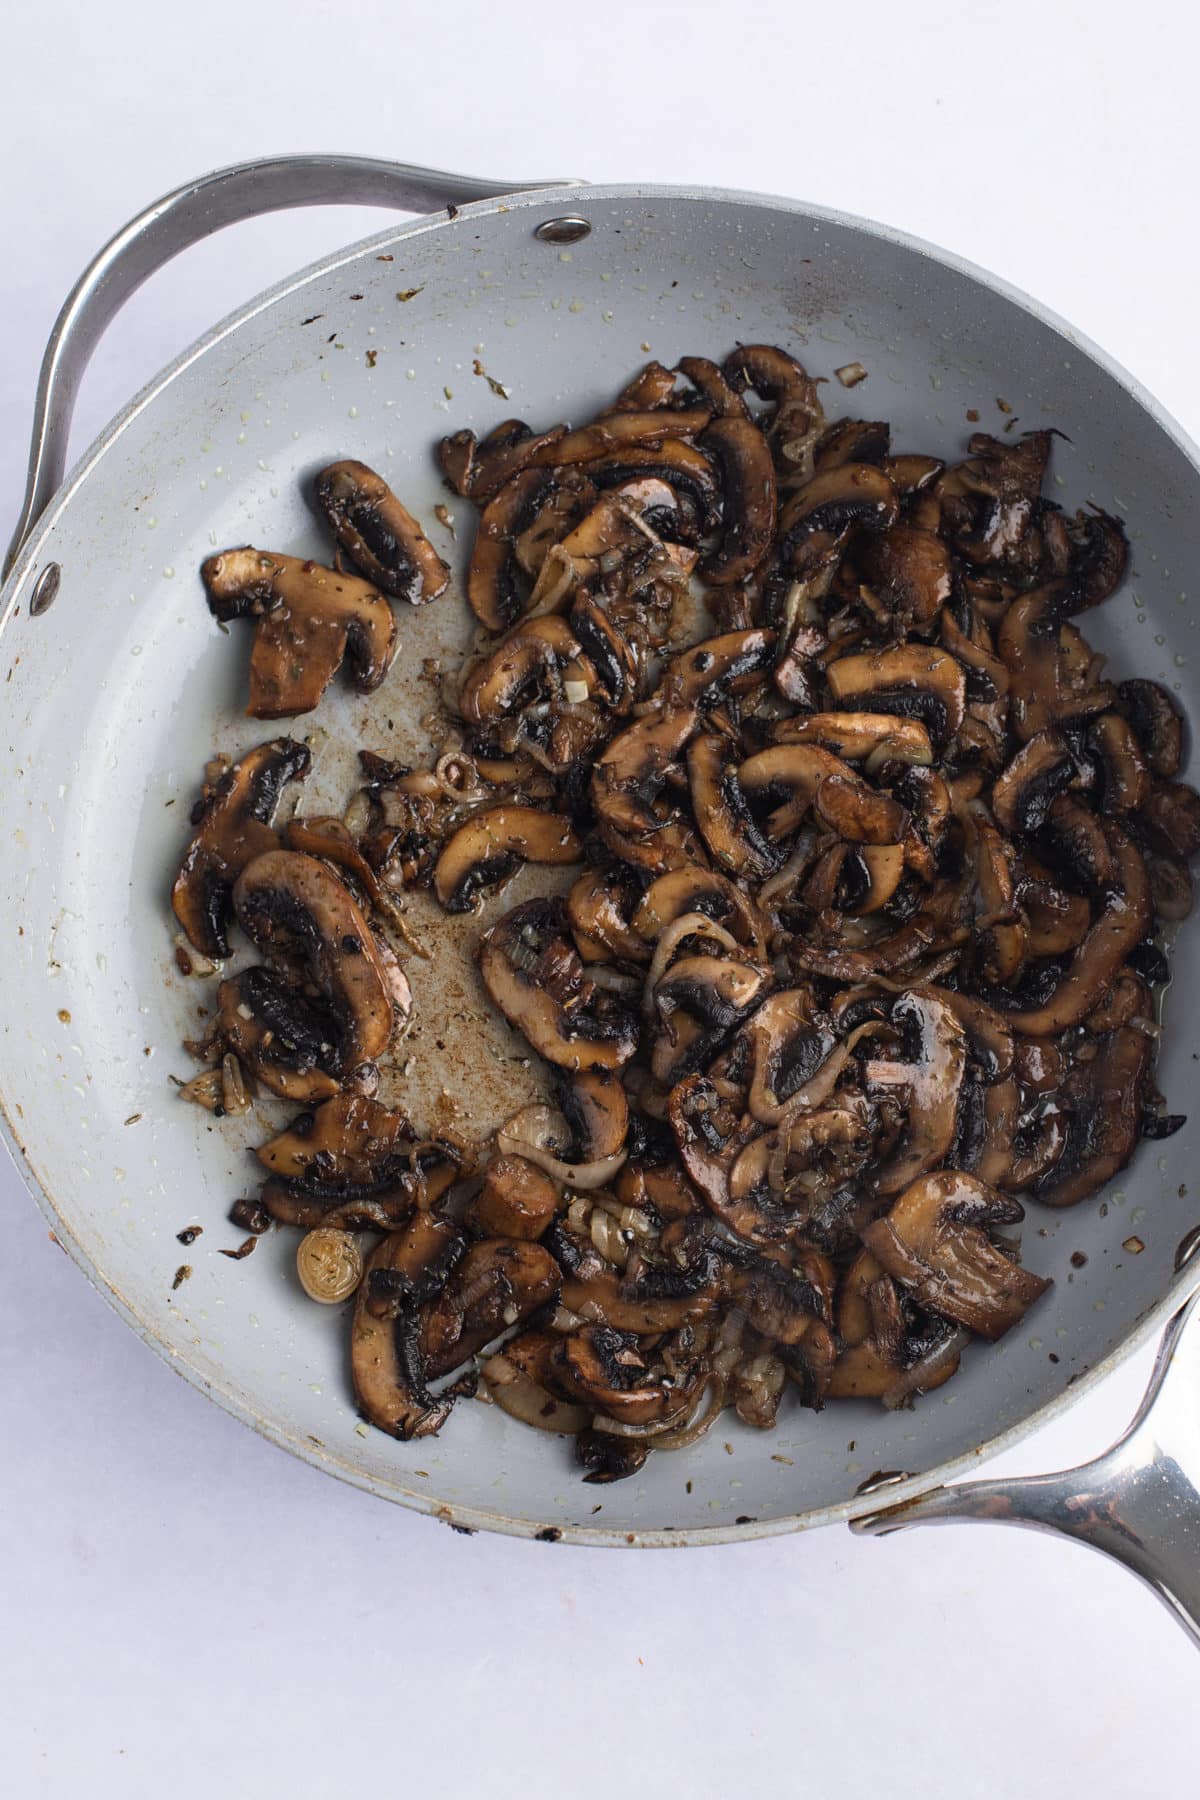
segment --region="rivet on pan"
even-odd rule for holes
[[[1192,1228],[1183,1238],[1180,1242],[1175,1253],[1174,1266],[1176,1272],[1182,1270],[1187,1263],[1193,1259],[1200,1247],[1200,1224]]]
[[[590,234],[592,228],[590,222],[580,216],[568,215],[545,220],[535,228],[534,236],[541,241],[556,244],[570,244],[576,242]]]
[[[857,1497],[872,1494],[882,1489],[897,1485],[911,1478],[909,1472],[899,1471],[881,1471],[873,1474],[860,1483],[855,1490]]]
[[[31,616],[39,616],[47,611],[58,594],[61,576],[61,567],[57,562],[51,562],[43,570],[37,580],[31,593],[28,605],[28,611]]]

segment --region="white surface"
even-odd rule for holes
[[[575,1794],[833,1791],[842,1794],[1123,1797],[1179,1783],[1196,1654],[1151,1598],[1114,1566],[1050,1539],[985,1527],[861,1542],[841,1532],[689,1554],[619,1555],[457,1536],[344,1489],[283,1457],[208,1405],[144,1351],[54,1248],[14,1176],[0,1170],[6,1226],[0,1272],[0,1747],[4,1792],[22,1797],[311,1793],[376,1778],[405,1790],[502,1798],[561,1784]],[[880,218],[951,246],[1035,292],[1115,353],[1200,437],[1196,256],[1191,216],[1193,78],[1200,32],[1181,6],[980,4],[936,14],[861,2],[851,11],[777,5],[592,7],[459,5],[452,14],[363,0],[354,9],[213,0],[200,11],[65,0],[48,29],[29,8],[9,13],[0,88],[7,276],[0,351],[0,490],[13,514],[23,479],[25,425],[41,344],[61,296],[97,243],[156,192],[217,163],[288,148],[344,148],[512,177],[560,174],[687,180],[792,193]],[[275,276],[378,224],[377,216],[288,216],[211,243],[139,296],[88,383],[78,442],[202,326]],[[1106,1443],[1133,1410],[1146,1358],[1008,1461],[1029,1471],[1069,1463]]]

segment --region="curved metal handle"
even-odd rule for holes
[[[1146,1396],[1126,1433],[1105,1455],[1079,1468],[1039,1477],[974,1481],[934,1490],[911,1501],[884,1508],[851,1522],[852,1531],[878,1536],[916,1524],[982,1520],[1020,1525],[1060,1533],[1118,1560],[1144,1581],[1192,1636],[1200,1644],[1200,1272],[1191,1294],[1164,1331]]]
[[[168,193],[141,212],[104,246],[76,283],[58,315],[43,358],[38,383],[25,499],[3,570],[6,577],[31,530],[61,484],[65,471],[68,433],[80,379],[102,333],[125,301],[157,270],[182,251],[232,223],[290,208],[326,204],[374,205],[410,212],[426,212],[532,188],[573,185],[569,182],[522,182],[472,177],[362,157],[312,154],[264,159],[223,168]]]

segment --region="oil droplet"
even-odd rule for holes
[[[358,408],[352,405],[348,410],[348,416],[353,419],[358,417]]]
[[[406,369],[406,379],[412,381],[416,379],[416,371],[412,368]]]
[[[163,568],[163,574],[165,578],[169,579],[173,578],[175,574],[175,570],[174,566],[168,565]]]
[[[1173,659],[1175,667],[1182,667],[1186,666],[1186,658],[1182,653],[1177,653]]]
[[[321,371],[321,381],[327,383],[330,379],[330,372],[326,369]]]
[[[249,411],[242,411],[240,414],[240,418],[241,422],[245,423],[249,422],[251,415]]]
[[[569,303],[568,310],[572,313],[580,313],[584,311],[584,303],[578,300],[574,300]]]
[[[149,529],[155,529],[158,523],[157,518],[152,516],[147,521],[147,525]]]
[[[246,443],[246,434],[244,431],[237,435],[236,441],[239,445]]]
[[[562,250],[558,253],[558,260],[565,263],[569,263],[573,261],[573,253],[570,249]]]
[[[1164,634],[1155,634],[1154,641],[1156,645],[1161,646],[1165,644],[1166,640]]]

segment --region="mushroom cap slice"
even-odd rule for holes
[[[866,536],[860,552],[863,576],[900,625],[923,630],[931,625],[943,606],[950,600],[953,587],[953,567],[949,550],[935,533],[901,521],[885,531]]]
[[[702,640],[672,658],[661,676],[660,689],[668,708],[711,710],[733,694],[743,693],[765,675],[772,661],[777,641],[775,632],[761,627],[751,627]]]
[[[864,1067],[863,1080],[867,1093],[900,1095],[906,1105],[907,1123],[901,1144],[874,1174],[874,1185],[879,1194],[895,1194],[944,1161],[955,1138],[959,1100],[966,1068],[966,1036],[951,1007],[932,990],[914,987],[902,993],[892,1005],[890,1017],[907,1039],[903,1062],[873,1060]]]
[[[1189,785],[1174,780],[1155,783],[1139,815],[1139,822],[1152,848],[1185,863],[1200,852],[1200,795]]]
[[[323,1066],[331,1052],[331,1027],[327,1014],[282,975],[256,965],[219,985],[215,1030],[222,1043],[274,1094],[304,1104],[316,1104],[339,1092],[340,1081]]]
[[[1118,692],[1121,704],[1154,775],[1168,779],[1178,775],[1182,765],[1183,749],[1182,721],[1169,692],[1162,684],[1150,680],[1136,679],[1121,683]]]
[[[1018,1265],[994,1246],[987,1234],[989,1227],[1017,1222],[1024,1214],[1018,1202],[973,1177],[955,1170],[924,1176],[905,1189],[886,1216],[864,1227],[862,1240],[888,1274],[912,1292],[917,1301],[992,1341],[999,1338],[1023,1317],[1026,1312],[1051,1283]]]
[[[759,344],[739,345],[726,359],[722,370],[732,389],[740,393],[751,388],[759,397],[775,405],[769,431],[780,469],[789,473],[811,471],[814,444],[825,422],[817,384],[795,358],[778,346]]]
[[[727,873],[745,878],[761,878],[772,874],[783,860],[780,850],[763,836],[751,814],[739,784],[735,749],[723,736],[707,735],[695,738],[688,748],[687,761],[692,811],[710,855]]]
[[[475,813],[447,839],[439,855],[434,874],[434,889],[439,903],[450,913],[468,912],[482,889],[507,879],[523,861],[557,866],[582,860],[582,847],[567,817],[530,806],[511,804],[483,809]]]
[[[993,784],[991,807],[997,823],[1011,835],[1038,832],[1043,828],[1053,800],[1076,780],[1077,765],[1069,746],[1057,731],[1047,730],[1035,734],[1023,744]]]
[[[800,743],[813,745],[827,750],[848,763],[865,762],[868,773],[884,762],[894,762],[925,767],[933,763],[933,751],[928,732],[920,720],[900,717],[887,713],[855,712],[824,712],[807,714],[781,720],[771,728],[771,739],[776,744]]]
[[[894,648],[839,657],[826,669],[830,690],[836,704],[848,702],[865,709],[921,719],[934,743],[941,747],[958,732],[965,716],[966,676],[960,663],[945,651],[912,641]]]
[[[323,863],[294,851],[274,850],[258,857],[244,868],[233,891],[238,922],[262,952],[289,967],[299,961],[316,988],[330,1017],[333,1041],[324,1062],[331,1074],[342,1075],[384,1053],[395,1025],[393,985],[367,921],[347,888]]]
[[[757,951],[762,948],[764,924],[743,891],[726,876],[698,865],[671,870],[655,878],[644,891],[632,915],[631,926],[635,935],[648,946],[656,942],[663,931],[676,920],[689,913],[703,913],[724,925],[739,942]]]
[[[466,578],[466,596],[471,610],[488,631],[499,632],[512,626],[528,603],[517,582],[515,541],[556,491],[552,472],[539,468],[528,468],[514,475],[487,503],[480,514]]]
[[[689,705],[643,716],[612,738],[595,765],[591,784],[593,804],[601,823],[630,838],[648,837],[652,842],[671,821],[659,800],[671,769],[677,765],[698,724],[697,708]]]
[[[591,988],[578,955],[568,937],[564,909],[557,903],[534,899],[512,910],[486,932],[479,946],[479,971],[491,999],[511,1025],[522,1032],[535,1050],[554,1065],[573,1071],[618,1068],[634,1054],[638,1040],[636,1021],[613,997]]]
[[[351,1370],[356,1397],[363,1416],[382,1430],[404,1441],[436,1434],[451,1412],[453,1399],[432,1397],[426,1385],[426,1373],[418,1342],[418,1307],[423,1278],[444,1279],[445,1266],[462,1244],[461,1235],[451,1223],[420,1212],[403,1231],[386,1236],[371,1254],[357,1295],[351,1334]],[[380,1293],[379,1277],[412,1296],[389,1316],[371,1308]]]
[[[1153,1067],[1153,1040],[1136,1024],[1128,1023],[1101,1039],[1096,1056],[1082,1069],[1083,1092],[1068,1116],[1065,1146],[1054,1164],[1036,1184],[1035,1193],[1043,1203],[1060,1208],[1074,1205],[1094,1194],[1128,1163],[1142,1134],[1144,1105]]]
[[[654,1380],[634,1334],[606,1325],[587,1325],[562,1337],[551,1358],[554,1374],[562,1388],[596,1411],[627,1425],[644,1425],[677,1418],[690,1408],[696,1396],[695,1381],[675,1381],[665,1374]]]
[[[715,456],[721,469],[724,494],[723,524],[720,545],[700,565],[703,577],[715,585],[726,586],[748,579],[763,561],[774,537],[776,518],[776,489],[775,470],[770,450],[760,428],[744,415],[719,417],[709,425],[702,438],[703,448]]]
[[[584,962],[616,961],[637,964],[648,962],[652,953],[650,940],[633,930],[629,913],[639,889],[625,870],[593,867],[586,870],[574,883],[566,898],[566,910],[576,945]]]
[[[232,913],[233,886],[243,867],[258,854],[278,846],[279,836],[270,824],[284,787],[290,780],[306,778],[312,762],[308,746],[286,739],[278,739],[256,746],[231,767],[205,793],[191,816],[197,829],[186,850],[171,893],[174,913],[196,951],[217,961],[228,956],[227,924]]]
[[[272,1175],[285,1180],[317,1179],[322,1183],[378,1184],[397,1154],[404,1155],[415,1136],[411,1123],[404,1112],[358,1094],[338,1094],[308,1114],[303,1114],[286,1129],[255,1150],[256,1157]]]
[[[378,688],[388,672],[396,647],[396,621],[389,603],[369,582],[307,560],[246,547],[222,552],[206,560],[201,569],[212,613],[221,622],[248,616],[256,621],[250,668],[249,717],[268,719],[294,716],[314,710],[344,659],[357,692],[366,694]]]
[[[499,1408],[526,1425],[564,1435],[575,1435],[591,1426],[593,1410],[563,1399],[553,1370],[552,1357],[560,1340],[556,1334],[529,1329],[510,1340],[486,1361],[480,1373],[487,1393]]]
[[[1108,822],[1103,828],[1115,861],[1116,883],[1048,999],[1036,1007],[1015,1010],[1006,1016],[1013,1029],[1031,1037],[1053,1037],[1081,1022],[1100,1001],[1120,967],[1151,926],[1152,902],[1145,862],[1136,845],[1115,822]]]
[[[429,1376],[445,1375],[508,1329],[556,1299],[561,1283],[561,1272],[551,1253],[541,1245],[525,1241],[489,1238],[470,1246],[422,1321],[419,1342]]]
[[[421,528],[380,475],[361,462],[347,460],[331,464],[318,475],[315,486],[316,497],[339,542],[366,578],[392,597],[416,604],[435,600],[448,586],[450,571]]]

